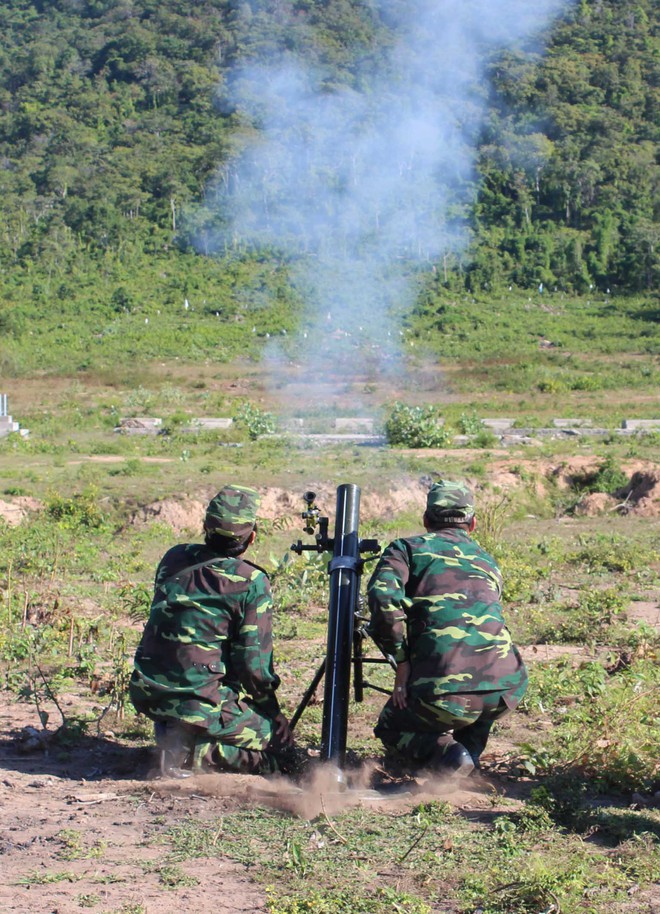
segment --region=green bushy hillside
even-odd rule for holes
[[[181,0],[9,0],[0,7],[0,324],[3,336],[0,370],[10,374],[62,365],[64,351],[73,370],[126,354],[229,357],[256,349],[261,338],[293,328],[301,305],[287,280],[287,260],[275,252],[226,248],[212,257],[205,255],[205,236],[223,218],[214,205],[212,184],[258,129],[225,101],[228,75],[245,59],[267,60],[277,48],[325,69],[328,93],[341,86],[369,93],[364,60],[378,61],[393,41],[393,24],[366,0],[207,0],[198,3]],[[657,43],[658,14],[651,0],[581,0],[542,37],[548,53],[513,48],[489,61],[488,118],[479,141],[478,169],[467,214],[472,242],[460,258],[447,258],[428,293],[439,300],[449,292],[544,286],[589,293],[590,287],[644,293],[659,287],[657,147],[660,97]]]

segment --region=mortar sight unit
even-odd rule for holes
[[[310,490],[304,493],[305,509],[302,513],[305,533],[315,533],[315,543],[306,544],[299,540],[290,549],[301,556],[303,552],[333,553],[328,565],[329,586],[328,621],[326,655],[291,719],[293,729],[325,676],[321,744],[321,760],[333,762],[341,774],[345,761],[351,679],[353,679],[354,697],[357,702],[362,701],[365,687],[390,695],[389,691],[364,680],[363,667],[365,663],[385,663],[396,669],[394,658],[381,651],[381,657],[365,657],[362,643],[369,636],[360,585],[365,563],[378,557],[381,547],[376,539],[359,539],[359,520],[360,488],[352,483],[338,486],[334,537],[328,535],[329,520],[316,505],[316,493]]]

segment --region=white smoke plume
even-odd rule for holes
[[[309,304],[306,332],[347,349],[376,352],[381,362],[395,358],[400,342],[400,318],[411,307],[416,289],[411,277],[463,249],[467,240],[465,215],[473,194],[476,138],[486,112],[487,94],[485,66],[494,51],[531,41],[568,2],[563,0],[372,0],[373,13],[386,21],[396,38],[387,54],[376,57],[366,54],[356,83],[361,90],[330,84],[329,73],[309,67],[285,50],[266,64],[244,66],[232,76],[231,102],[258,128],[254,139],[230,167],[221,191],[221,204],[229,222],[223,245],[238,243],[282,249],[295,257],[294,277]]]

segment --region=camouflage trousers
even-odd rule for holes
[[[508,713],[512,705],[503,691],[479,692],[456,694],[448,694],[434,705],[409,696],[407,708],[398,709],[390,698],[381,711],[374,733],[389,748],[396,751],[408,761],[418,764],[427,763],[438,750],[448,749],[454,742],[460,743],[469,753],[476,767],[479,767],[479,758],[484,750],[494,721]]]
[[[202,724],[198,713],[193,724],[183,716],[170,715],[154,716],[156,741],[163,757],[160,766],[173,771],[177,769],[209,770],[264,774],[277,772],[286,768],[291,749],[283,746],[277,737],[275,721],[258,710],[247,701],[238,699],[232,702],[224,702],[220,708],[210,708]]]

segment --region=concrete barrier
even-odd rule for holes
[[[162,418],[154,417],[127,417],[121,419],[115,431],[120,433],[132,435],[157,435],[162,429]]]
[[[513,427],[515,420],[510,418],[484,418],[482,421],[484,426],[495,433],[502,433],[507,431]]]
[[[556,418],[552,420],[553,426],[557,428],[577,428],[592,427],[592,419],[566,418]]]
[[[225,430],[230,428],[234,422],[232,418],[217,417],[219,418],[196,418],[192,420],[192,428],[198,427],[201,430]]]
[[[19,423],[14,421],[10,415],[0,416],[0,437],[5,437],[13,433],[21,431]],[[25,437],[28,435],[27,430],[23,430],[21,433]]]
[[[660,429],[660,419],[623,419],[621,428],[634,431],[641,430],[651,430]]]
[[[337,432],[352,433],[373,434],[374,428],[374,420],[371,418],[364,418],[348,417],[346,418],[336,418],[334,422],[334,427]]]

